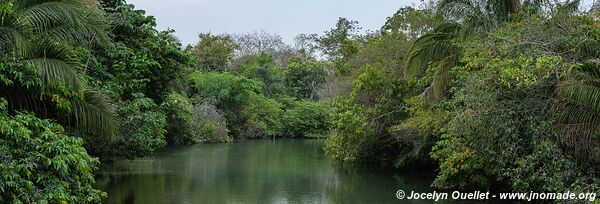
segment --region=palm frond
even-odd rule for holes
[[[54,22],[52,26],[39,31],[43,35],[59,41],[90,45],[93,44],[104,44],[109,43],[110,39],[105,31],[107,27],[106,23],[99,13],[79,8],[77,8],[82,6],[73,5],[70,7],[75,7],[76,12],[64,15],[71,15],[73,19]]]
[[[450,69],[456,65],[457,65],[458,61],[456,60],[456,56],[451,56],[446,59],[439,62],[434,74],[432,82],[419,96],[422,101],[429,103],[446,95],[449,89],[451,81],[452,81],[453,77],[450,73]]]
[[[77,12],[78,8],[73,5],[68,4],[63,2],[56,1],[52,2],[44,2],[39,4],[31,5],[30,7],[22,8],[22,10],[17,10],[21,8],[15,7],[15,12],[18,12],[20,18],[29,22],[34,30],[34,31],[38,33],[42,33],[47,30],[51,29],[55,26],[60,25],[66,25],[77,26],[82,23],[81,21],[82,19]]]
[[[48,58],[38,58],[34,59],[23,60],[24,62],[33,66],[39,69],[39,73],[41,77],[44,87],[51,88],[59,86],[63,84],[72,91],[77,92],[81,92],[85,87],[84,77],[81,73],[76,70],[77,68],[72,65],[65,62],[61,60]]]
[[[29,28],[39,35],[43,35],[56,40],[74,43],[91,43],[96,41],[102,43],[107,42],[109,38],[105,31],[106,24],[101,17],[99,11],[96,11],[89,1],[79,0],[31,0],[27,1],[20,1],[14,5],[14,9],[18,19],[23,22],[27,22]]]
[[[115,136],[119,128],[119,122],[115,112],[115,108],[110,99],[106,96],[98,92],[91,90],[86,90],[84,100],[79,100],[75,99],[71,100],[71,113],[68,114],[69,121],[74,126],[87,133],[91,133],[95,135],[101,135],[111,139]]]
[[[560,100],[559,103],[554,106],[554,109],[558,111],[558,120],[560,124],[577,124],[596,125],[600,125],[600,116],[597,112],[591,111],[584,106],[575,102],[567,100]]]
[[[8,86],[10,87],[1,86],[0,97],[5,98],[8,102],[8,110],[13,111],[19,111],[24,110],[32,112],[38,115],[46,116],[51,114],[48,104],[43,102],[44,98],[41,93],[34,90],[22,87],[14,86]]]
[[[462,27],[456,23],[446,23],[439,26],[430,33],[423,35],[414,42],[408,53],[406,67],[404,72],[405,78],[409,81],[415,80],[413,79],[419,76],[427,67],[431,62],[444,59],[451,55],[456,53],[457,49],[451,41],[458,37]]]
[[[92,0],[18,0],[13,3],[12,12],[0,12],[0,49],[6,52],[14,53],[28,65],[36,68],[42,81],[41,87],[26,88],[18,84],[13,84],[9,87],[1,87],[0,94],[6,97],[14,111],[32,111],[68,124],[81,131],[95,135],[112,136],[116,131],[118,123],[109,99],[97,92],[86,90],[86,82],[83,76],[83,67],[74,54],[72,48],[68,45],[107,41],[108,35],[105,31],[105,23],[102,19],[98,3]],[[65,96],[70,103],[70,108],[66,110],[59,109],[49,94],[57,91]],[[65,88],[69,91],[75,92],[76,94],[62,92]]]
[[[600,146],[596,137],[600,135],[600,61],[596,60],[591,60],[573,70],[572,79],[561,82],[557,87],[557,102],[553,108],[555,112],[558,112],[558,131],[562,133],[557,139],[564,144],[578,156],[594,153],[597,157]]]
[[[600,79],[600,60],[595,59],[593,60],[589,60],[581,66],[580,66],[575,70],[579,70],[577,78],[587,80],[596,80]]]
[[[29,40],[27,36],[29,31],[28,26],[24,22],[19,20],[11,13],[4,12],[0,12],[0,49],[5,52],[10,50],[14,50],[18,53],[22,55],[26,54],[24,51],[28,49]]]
[[[477,28],[481,30],[486,30],[491,26],[496,25],[500,22],[503,22],[508,20],[511,14],[512,7],[511,0],[496,0],[492,1],[472,0],[442,0],[438,5],[437,11],[439,16],[449,17],[451,19],[471,28]]]
[[[480,13],[480,9],[475,1],[469,0],[440,0],[437,6],[437,11],[438,15],[448,17],[454,20],[459,20],[463,18],[463,16],[471,16],[477,14],[475,13]]]
[[[455,57],[451,56],[450,57],[441,62],[436,71],[433,79],[435,82],[433,88],[434,98],[438,98],[444,95],[445,93],[448,89],[452,80],[452,77],[449,70],[457,64],[457,60],[453,59],[451,59]]]
[[[74,56],[71,49],[67,46],[50,40],[40,40],[34,44],[29,52],[32,55],[26,57],[24,62],[37,68],[43,84],[47,88],[56,88],[56,85],[63,84],[72,91],[79,92],[83,92],[85,85],[85,79],[84,81],[82,66]]]
[[[100,136],[107,139],[113,139],[119,128],[119,119],[116,115],[115,108],[108,97],[92,90],[86,90],[84,99],[70,99],[71,104],[70,111],[58,110],[49,97],[44,95],[39,90],[31,89],[27,89],[20,87],[1,87],[4,89],[0,93],[0,97],[4,98],[8,101],[9,111],[29,111],[34,113],[39,116],[47,118],[56,118],[62,124],[66,124],[75,129],[87,135]]]
[[[557,95],[559,99],[568,103],[576,104],[583,107],[589,111],[600,114],[600,62],[595,60],[584,63],[582,66],[575,69],[574,79],[565,81],[559,84],[557,88]],[[600,123],[600,120],[595,122]]]

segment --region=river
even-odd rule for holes
[[[418,201],[398,200],[394,194],[400,189],[424,192],[433,192],[429,187],[432,180],[431,175],[415,172],[395,173],[391,171],[364,167],[349,167],[327,158],[322,151],[323,140],[256,140],[225,144],[206,144],[184,147],[168,148],[149,158],[117,162],[101,172],[97,179],[97,185],[110,195],[106,202],[115,204],[130,203],[209,203],[213,204],[226,203],[332,203],[336,204],[357,203],[429,203],[432,201]]]

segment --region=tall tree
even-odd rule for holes
[[[142,93],[160,104],[172,89],[183,86],[182,77],[191,66],[189,55],[181,50],[181,44],[172,34],[173,30],[160,31],[156,30],[156,18],[146,15],[144,10],[137,9],[132,5],[120,0],[104,0],[102,4],[109,27],[112,42],[95,50],[86,57],[90,59],[90,65],[86,71],[90,76],[90,80],[97,87],[111,93],[113,97],[122,100],[135,99],[134,93]]]
[[[197,64],[197,69],[204,71],[224,71],[228,69],[233,57],[234,50],[238,49],[238,45],[235,44],[233,39],[228,35],[213,35],[209,33],[207,34],[202,33],[198,35],[200,40],[194,47],[192,47],[189,51],[192,57],[196,60]]]
[[[248,58],[248,56],[256,56],[264,53],[269,55],[274,58],[275,62],[278,66],[285,66],[291,59],[295,55],[297,51],[290,46],[286,45],[280,35],[268,33],[263,30],[240,34],[233,34],[232,37],[235,43],[238,47],[234,54],[237,60]]]
[[[386,33],[401,32],[407,35],[411,39],[415,39],[432,30],[435,25],[436,21],[433,9],[427,7],[423,8],[403,7],[398,10],[393,16],[388,17],[385,23],[381,29],[382,33]]]
[[[236,57],[240,57],[250,55],[258,55],[262,53],[268,54],[272,56],[276,56],[279,52],[287,47],[283,41],[282,37],[276,34],[267,33],[266,31],[262,30],[252,32],[240,34],[234,34],[232,37],[235,43],[239,46],[236,52]]]
[[[336,23],[336,26],[327,31],[322,35],[310,34],[312,35],[301,35],[296,39],[303,41],[302,43],[311,47],[315,47],[323,55],[331,60],[338,60],[344,57],[348,57],[353,54],[357,52],[357,46],[354,40],[358,37],[357,32],[361,30],[361,27],[359,27],[359,22],[345,18],[340,17]],[[311,45],[306,43],[312,41]]]

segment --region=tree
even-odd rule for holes
[[[430,31],[435,25],[436,21],[435,17],[434,12],[431,8],[418,9],[411,7],[403,7],[398,10],[393,16],[388,17],[384,25],[382,26],[381,31],[385,33],[401,32],[405,34],[411,39],[415,39]]]
[[[413,44],[405,58],[406,65],[404,72],[404,78],[409,82],[414,82],[416,78],[422,74],[428,66],[436,66],[432,83],[422,92],[422,97],[434,98],[438,98],[445,94],[448,85],[451,79],[449,75],[449,69],[456,65],[460,56],[459,48],[453,44],[453,40],[457,39],[461,34],[461,25],[456,23],[449,22],[438,26],[432,31],[418,38]]]
[[[236,50],[239,46],[235,44],[231,36],[225,35],[214,35],[201,33],[199,36],[200,40],[189,52],[191,56],[197,61],[196,70],[209,71],[224,71],[228,69],[230,64],[233,57],[234,50]]]
[[[71,45],[77,44],[90,45],[97,43],[104,43],[108,40],[98,7],[92,1],[74,0],[60,0],[54,1],[33,0],[29,1],[14,1],[3,3],[7,8],[0,11],[3,20],[0,23],[0,48],[3,52],[2,57],[4,63],[10,65],[14,62],[22,62],[22,66],[32,66],[42,82],[37,86],[32,86],[25,84],[14,83],[15,80],[8,80],[1,84],[0,95],[6,97],[10,102],[11,109],[18,110],[30,110],[49,117],[53,117],[71,125],[86,133],[96,133],[106,136],[112,136],[117,128],[117,124],[108,98],[91,89],[87,89],[84,78],[83,65],[76,57]]]
[[[239,46],[235,53],[235,57],[238,59],[243,58],[247,56],[256,56],[261,54],[265,54],[269,55],[273,57],[275,62],[279,66],[285,66],[289,61],[296,53],[296,50],[289,46],[284,43],[282,37],[277,34],[268,33],[263,30],[240,34],[234,34],[233,37],[235,44]]]
[[[192,109],[192,105],[187,96],[175,92],[168,95],[164,102],[160,106],[162,112],[164,112],[169,122],[167,129],[167,141],[172,145],[185,145],[196,144],[200,142],[199,133],[193,129],[194,124],[193,117]]]
[[[165,135],[167,132],[167,122],[165,114],[157,110],[161,108],[151,99],[146,97],[142,94],[134,94],[134,99],[128,101],[122,102],[117,111],[119,115],[122,126],[128,128],[121,128],[118,135],[115,139],[109,141],[96,138],[86,138],[85,142],[88,153],[98,156],[102,163],[108,163],[122,159],[134,159],[138,157],[143,157],[148,155],[155,151],[160,149],[167,145]]]
[[[589,25],[596,23],[586,17],[558,16],[547,18],[532,15],[515,22],[506,23],[496,29],[489,35],[471,38],[460,43],[463,64],[452,69],[456,75],[449,99],[435,101],[433,110],[450,112],[450,117],[438,131],[439,137],[430,155],[438,162],[440,171],[433,185],[442,188],[497,188],[501,186],[517,192],[538,191],[561,191],[566,188],[593,188],[597,183],[588,172],[597,171],[598,161],[593,147],[598,140],[588,140],[585,135],[575,133],[585,131],[579,121],[565,120],[557,122],[555,116],[565,112],[563,119],[586,119],[586,113],[594,114],[590,101],[594,88],[581,86],[585,91],[578,91],[578,85],[586,85],[595,79],[578,68],[573,70],[574,76],[568,76],[569,70],[580,61],[597,55],[598,34],[591,34]],[[564,131],[560,126],[572,128],[577,131]],[[578,103],[585,103],[577,108]],[[561,25],[572,25],[566,28]]]
[[[282,135],[282,123],[281,119],[283,114],[282,105],[274,99],[253,93],[249,95],[249,96],[239,112],[237,112],[243,120],[243,123],[232,127],[232,130],[238,134],[237,136],[241,138],[253,138],[274,137]]]
[[[313,40],[317,38],[317,34],[300,34],[295,37],[295,43],[294,47],[297,51],[298,57],[299,57],[304,60],[313,59],[317,58],[316,57],[315,52],[316,54],[317,46],[315,41]]]
[[[326,137],[330,130],[329,109],[328,104],[323,102],[305,101],[298,101],[294,103],[292,108],[288,109],[284,112],[282,118],[283,132],[284,136],[293,137],[318,138],[322,138]]]
[[[242,65],[240,69],[240,75],[247,77],[251,79],[257,79],[263,83],[262,89],[262,93],[267,96],[273,97],[283,95],[285,90],[283,90],[283,77],[281,72],[276,66],[274,58],[266,53],[263,53],[255,56],[251,56],[249,61],[247,65]]]
[[[261,94],[262,84],[260,81],[247,78],[243,76],[237,76],[226,73],[221,73],[210,72],[206,73],[194,73],[193,78],[195,85],[193,93],[203,100],[204,105],[213,105],[222,110],[227,120],[227,124],[233,135],[239,138],[255,138],[273,136],[279,136],[281,132],[280,128],[281,126],[282,105],[272,98],[268,98]]]
[[[316,100],[318,96],[318,92],[322,87],[325,82],[326,73],[325,68],[322,63],[313,60],[307,61],[302,61],[296,58],[290,62],[284,71],[284,79],[286,88],[290,90],[289,94],[296,97],[301,99],[305,99]]]
[[[331,117],[332,126],[333,130],[330,137],[326,140],[324,148],[326,154],[336,159],[347,161],[370,162],[385,163],[397,155],[397,144],[388,132],[388,128],[402,116],[403,103],[401,99],[405,90],[405,87],[402,81],[394,77],[389,71],[384,68],[367,66],[354,82],[351,92],[348,97],[336,99],[332,104]]]
[[[263,30],[240,34],[234,34],[233,37],[234,42],[240,47],[235,53],[236,57],[240,57],[250,55],[258,55],[264,53],[274,56],[286,47],[285,43],[283,41],[282,37],[276,34],[270,34]]]
[[[102,4],[114,5],[114,7],[103,7],[108,22],[111,38],[113,42],[94,49],[89,53],[81,57],[88,62],[87,72],[90,77],[89,81],[97,88],[109,94],[117,100],[130,100],[134,98],[133,94],[142,93],[160,104],[173,89],[183,87],[182,79],[191,69],[191,60],[189,55],[181,49],[181,44],[172,36],[173,30],[160,31],[156,30],[156,21],[154,17],[145,15],[145,11],[136,9],[133,5],[129,5],[122,1],[114,2],[110,3],[105,2]]]
[[[323,36],[316,37],[313,41],[317,42],[319,48],[329,59],[334,60],[339,59],[343,57],[348,57],[356,52],[356,46],[352,40],[356,36],[356,32],[357,32],[361,29],[358,24],[358,21],[350,20],[340,17],[337,22],[335,27],[325,32]]]

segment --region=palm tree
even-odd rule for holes
[[[0,49],[4,58],[17,59],[26,65],[35,68],[41,83],[37,86],[10,83],[6,84],[0,84],[0,96],[8,100],[13,110],[26,110],[35,112],[39,114],[55,118],[88,133],[94,133],[106,136],[112,136],[118,126],[108,99],[95,91],[87,89],[84,77],[84,67],[75,56],[72,45],[89,45],[107,42],[108,37],[105,31],[97,2],[90,0],[17,0],[4,3],[0,12]]]
[[[436,98],[442,95],[445,90],[450,78],[449,75],[449,69],[455,65],[458,61],[460,51],[458,47],[454,45],[452,41],[461,35],[462,25],[457,23],[447,22],[438,26],[432,31],[418,38],[413,44],[408,53],[406,67],[404,73],[405,78],[410,82],[414,81],[424,70],[435,62],[439,62],[434,75],[434,79],[431,85],[422,93],[422,97]]]
[[[557,87],[557,96],[558,102],[555,109],[559,114],[558,120],[560,129],[566,134],[558,138],[564,143],[576,151],[579,156],[592,154],[596,159],[600,154],[600,145],[597,138],[600,133],[600,60],[591,60],[578,67],[573,71],[573,79],[562,81]]]

